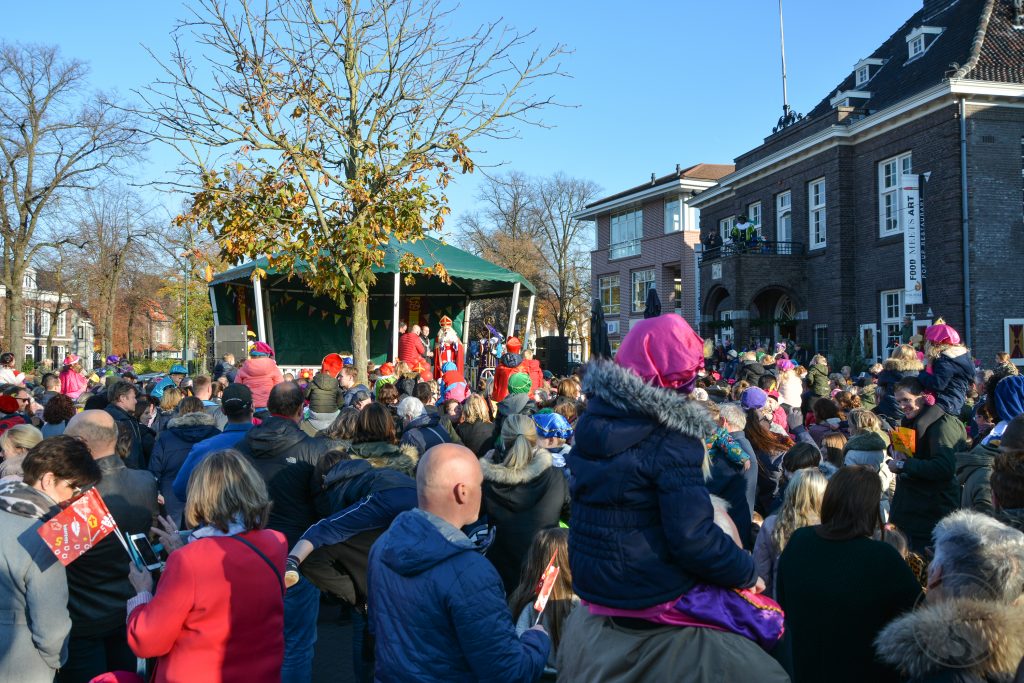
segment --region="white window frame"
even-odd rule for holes
[[[870,79],[870,66],[866,65],[857,69],[855,81],[857,87],[869,81]]]
[[[621,308],[621,297],[620,274],[611,274],[598,277],[598,285],[599,299],[601,302],[605,315],[612,315],[619,316]],[[618,303],[612,303],[611,293],[617,290],[619,294],[618,299]],[[609,303],[605,303],[605,290],[609,293],[608,299]]]
[[[926,49],[924,43],[924,35],[918,35],[909,42],[909,59],[912,59],[924,53]]]
[[[59,314],[57,318],[56,336],[63,337],[67,336],[67,327],[66,323],[67,317],[67,312],[65,311]]]
[[[645,268],[631,272],[631,309],[632,313],[642,313],[645,309],[647,294],[650,288],[656,288],[657,280],[656,268]],[[639,292],[638,290],[641,283],[650,283],[644,289],[642,296],[638,296]],[[650,279],[639,280],[638,276],[646,273],[650,273]]]
[[[641,207],[613,214],[610,219],[610,231],[609,260],[641,255],[641,240],[643,232],[643,213]]]
[[[666,198],[664,205],[664,219],[665,223],[664,230],[667,235],[676,232],[684,231],[685,223],[684,213],[686,208],[683,200],[681,196],[672,197]]]
[[[809,240],[807,247],[811,250],[825,248],[827,241],[827,203],[825,177],[809,181],[808,186],[808,234]]]
[[[921,26],[911,31],[906,37],[908,52],[908,62],[915,60],[925,53],[936,41],[945,29],[941,27]],[[932,36],[929,40],[926,38]]]
[[[38,329],[36,320],[35,309],[29,306],[24,306],[24,317],[23,321],[24,333],[27,335],[38,335]]]
[[[25,352],[24,359],[28,359],[35,360],[35,344],[25,344],[24,347]]]
[[[790,189],[776,195],[776,242],[790,242],[793,240],[792,219],[792,195]],[[783,219],[788,219],[789,233],[784,241],[780,228],[782,224]]]
[[[816,354],[827,355],[829,351],[828,326],[827,324],[816,324],[813,328],[813,337],[814,351]],[[821,348],[822,344],[819,344],[819,333],[824,333],[825,342],[824,349]]]
[[[47,335],[49,331],[50,324],[52,320],[52,315],[50,311],[46,310],[42,310],[40,314],[40,335]]]
[[[684,231],[700,231],[700,210],[689,205],[689,203],[684,203],[685,208]]]
[[[879,221],[879,237],[885,237],[902,234],[903,230],[901,213],[899,207],[899,193],[905,175],[912,174],[912,152],[907,152],[878,162],[878,199]]]
[[[24,272],[23,281],[23,289],[36,289],[36,280],[35,273],[31,271]]]
[[[728,240],[731,240],[730,234],[736,223],[736,215],[719,220],[719,230],[723,244]]]
[[[894,347],[901,343],[900,332],[902,328],[902,322],[905,314],[904,291],[900,289],[886,290],[880,292],[881,351],[888,356]]]
[[[755,227],[759,236],[763,234],[761,228],[763,219],[762,212],[762,205],[761,201],[751,203],[747,207],[747,218]]]

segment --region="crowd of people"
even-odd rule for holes
[[[445,318],[435,341],[421,326],[402,327],[397,358],[360,374],[344,354],[328,354],[316,373],[284,374],[266,342],[254,342],[243,364],[226,354],[208,377],[174,365],[164,378],[141,384],[129,365],[114,356],[91,378],[71,355],[60,372],[35,379],[14,372],[12,354],[0,355],[0,539],[6,644],[0,663],[2,680],[79,682],[146,678],[161,681],[310,681],[321,600],[334,599],[351,610],[351,663],[357,681],[534,680],[1011,681],[1024,657],[1024,381],[1005,355],[981,370],[953,328],[940,322],[858,376],[792,344],[739,351],[707,345],[679,315],[668,314],[635,323],[612,359],[595,358],[571,377],[553,377],[515,337],[501,340],[494,373],[470,387],[462,344]],[[100,493],[119,529],[64,568],[35,530],[91,487]],[[141,533],[155,544],[157,575],[134,560],[120,540]]]

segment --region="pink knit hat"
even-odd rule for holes
[[[925,333],[925,337],[927,341],[933,344],[960,344],[960,336],[954,328],[944,323],[940,323],[928,327]]]
[[[704,346],[702,340],[681,316],[668,314],[635,322],[623,340],[615,356],[616,362],[621,366],[627,368],[651,384],[688,393],[693,389],[698,373],[704,366]]]

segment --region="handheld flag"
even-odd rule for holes
[[[914,457],[916,449],[916,432],[913,428],[897,427],[890,434],[893,447],[897,452],[901,452],[909,457]]]
[[[65,567],[96,545],[101,540],[116,530],[116,522],[96,489],[90,489],[74,501],[65,509],[41,526],[37,531],[60,562]]]
[[[545,608],[549,599],[559,572],[559,568],[555,564],[557,549],[552,555],[538,583],[538,594],[533,607],[537,614],[535,625],[539,622]]]

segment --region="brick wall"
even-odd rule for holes
[[[664,313],[672,311],[675,305],[669,301],[674,287],[674,275],[678,270],[682,279],[682,300],[683,315],[690,321],[695,320],[696,274],[694,264],[694,246],[699,243],[699,231],[687,231],[665,234],[665,199],[659,198],[642,204],[643,230],[640,255],[608,260],[608,247],[610,236],[610,213],[597,217],[598,249],[591,252],[592,290],[594,299],[600,296],[598,282],[602,276],[618,274],[620,286],[620,334],[610,336],[613,342],[625,335],[632,320],[642,319],[642,311],[632,312],[632,273],[650,268],[655,271],[655,280]]]
[[[775,195],[788,189],[792,192],[793,239],[807,244],[809,227],[807,184],[818,177],[826,178],[827,247],[810,253],[803,259],[806,279],[802,298],[807,302],[808,320],[798,325],[798,338],[809,342],[815,324],[827,324],[833,345],[843,337],[857,336],[859,324],[881,323],[881,291],[904,288],[902,236],[879,237],[878,163],[908,150],[913,154],[913,172],[931,171],[926,200],[926,302],[916,310],[922,320],[929,307],[959,329],[964,327],[963,294],[960,249],[959,127],[954,104],[859,144],[831,148],[792,166],[737,188],[736,195],[703,208],[701,216],[702,231],[718,230],[718,220],[738,213],[753,201],[763,201],[762,231],[767,239],[776,239]],[[993,322],[985,323],[983,349],[995,335],[1002,345],[1001,318],[1024,316],[1001,311],[1019,308],[1022,278],[995,278],[1020,262],[1021,188],[1021,109],[1008,120],[976,120],[972,136],[981,135],[981,127],[999,140],[1001,154],[977,153],[972,156],[972,211],[980,213],[972,222],[974,252],[998,250],[998,244],[1013,243],[1014,249],[1003,249],[989,267],[976,257],[978,275],[971,284],[976,300],[990,299],[975,312],[998,320],[998,336]],[[792,281],[792,273],[774,274],[768,260],[762,265],[745,263],[742,280],[723,278],[720,284],[747,297],[763,287]],[[974,231],[988,235],[992,222],[1002,226],[989,243]],[[702,289],[706,297],[712,283],[702,276]],[[751,300],[733,302],[735,308],[749,307]],[[991,291],[993,279],[1003,282]]]

